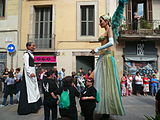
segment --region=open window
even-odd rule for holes
[[[132,28],[133,19],[134,17],[134,13],[137,12],[137,14],[143,18],[145,20],[149,22],[151,22],[153,20],[152,11],[152,0],[130,0],[128,1],[127,10],[127,23],[130,29],[131,28]]]

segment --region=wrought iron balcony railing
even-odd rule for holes
[[[160,20],[147,21],[145,20],[139,20],[139,21],[135,23],[134,21],[132,24],[133,25],[122,24],[120,31],[121,36],[122,35],[126,34],[139,35],[145,35],[156,36],[160,36]]]
[[[55,34],[28,34],[28,41],[30,41],[35,42],[37,49],[54,49],[55,43]]]

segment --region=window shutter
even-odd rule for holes
[[[127,24],[130,30],[132,26],[132,0],[130,0],[128,1],[127,10]]]
[[[152,0],[147,0],[147,19],[148,21],[152,21],[153,20],[152,11]]]

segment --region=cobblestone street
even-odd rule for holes
[[[155,115],[155,101],[154,97],[148,96],[141,96],[139,97],[135,96],[131,96],[129,97],[123,97],[123,102],[126,113],[126,115],[124,116],[111,116],[111,120],[145,120],[145,119],[144,115],[153,116]],[[1,114],[0,120],[33,120],[42,120],[44,119],[43,112],[43,107],[41,108],[37,114],[21,115],[22,116],[17,115],[17,104],[13,104],[15,105],[8,105],[2,108],[0,108],[0,116]],[[80,109],[78,104],[78,106],[79,120],[83,120],[83,117],[80,116]],[[97,116],[96,118],[95,116],[95,120],[98,120]]]

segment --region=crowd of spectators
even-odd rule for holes
[[[42,68],[37,75],[39,86],[39,88],[40,92],[44,94],[44,100],[48,97],[48,93],[45,96],[45,91],[47,91],[51,90],[52,95],[51,93],[48,99],[54,98],[56,102],[50,109],[50,104],[46,103],[44,105],[44,114],[47,120],[49,116],[48,111],[52,110],[53,114],[53,116],[51,117],[57,118],[57,111],[53,111],[56,105],[56,109],[57,107],[57,102],[59,98],[57,96],[61,94],[63,89],[66,89],[66,86],[72,93],[72,102],[73,102],[71,110],[66,110],[60,109],[60,113],[61,117],[64,117],[77,118],[77,112],[75,99],[76,95],[80,99],[80,103],[85,118],[88,119],[88,114],[91,114],[91,119],[92,119],[96,103],[96,96],[95,92],[91,92],[94,94],[90,94],[88,87],[92,86],[93,87],[94,80],[88,77],[91,75],[92,71],[90,68],[86,74],[83,69],[84,68],[80,68],[78,72],[72,72],[70,76],[69,77],[65,75],[65,68],[63,68],[59,71],[58,71],[56,66],[55,66],[50,70]],[[160,87],[159,78],[159,73],[156,69],[153,74],[149,77],[146,73],[142,76],[139,71],[138,73],[137,71],[135,75],[127,75],[123,74],[121,78],[121,90],[122,96],[130,96],[134,93],[137,97],[142,95],[146,96],[150,95],[152,96],[156,96],[156,102],[157,106],[159,106],[160,101],[159,100],[159,96],[160,90],[158,91]],[[12,69],[9,70],[6,68],[2,75],[1,80],[3,84],[3,97],[2,106],[6,106],[7,104],[7,97],[10,96],[10,99],[9,104],[13,104],[14,103],[13,98],[14,93],[16,96],[16,103],[18,103],[19,99],[20,89],[20,85],[22,78],[22,73],[20,68]],[[46,82],[51,80],[52,82],[48,84],[53,84],[54,88],[49,89],[43,84],[47,85]],[[84,104],[94,104],[91,109],[88,105],[88,107]],[[156,107],[156,111],[159,115],[159,108],[160,107]],[[92,88],[93,91],[95,91],[95,88]],[[89,111],[87,110],[86,112],[86,109],[90,109]],[[68,81],[70,83],[65,83]],[[53,100],[50,101],[53,102]],[[68,86],[65,85],[67,84]],[[88,101],[83,101],[86,100]],[[69,115],[71,116],[66,116]]]
[[[20,92],[20,86],[22,85],[20,85],[22,78],[22,73],[20,72],[21,70],[20,68],[12,69],[8,70],[10,69],[6,68],[3,73],[1,77],[1,81],[3,85],[3,91],[2,89],[3,95],[3,100],[1,105],[3,106],[7,105],[7,97],[10,96],[10,103],[12,106],[13,102],[13,96],[15,93],[16,97],[16,100],[18,101],[16,101],[18,104]]]
[[[79,119],[78,118],[78,115],[75,98],[78,97],[79,99],[81,110],[82,113],[85,119],[86,120],[93,120],[93,113],[96,106],[96,90],[93,85],[94,81],[94,80],[89,77],[92,72],[91,68],[90,70],[89,68],[88,73],[85,74],[83,68],[80,68],[78,72],[72,72],[70,76],[66,76],[65,73],[65,68],[63,68],[59,71],[58,71],[56,66],[54,66],[53,70],[47,70],[41,69],[38,76],[39,79],[37,80],[41,81],[39,86],[43,88],[41,88],[43,95],[44,93],[44,114],[45,120],[49,120],[49,115],[50,109],[52,112],[52,118],[57,118],[57,102],[59,102],[60,98],[61,95],[63,91],[69,91],[70,103],[70,107],[66,109],[64,108],[59,107],[59,111],[61,118],[69,118],[75,120]]]
[[[140,72],[136,72],[136,74],[134,75],[127,75],[123,74],[123,76],[121,78],[121,90],[122,96],[129,96],[133,94],[137,95],[135,96],[139,96],[143,95],[146,96],[150,95],[155,96],[158,91],[158,90],[160,87],[160,85],[159,74],[157,70],[154,70],[154,73],[151,75],[144,74],[143,77]]]
[[[62,70],[58,71],[56,66],[54,66],[53,69],[49,69],[41,68],[38,74],[37,75],[40,93],[44,95],[43,96],[44,116],[45,120],[49,120],[50,116],[50,111],[52,111],[52,119],[57,119],[58,115],[57,112],[58,103],[60,99],[60,97],[63,91],[68,90],[69,90],[70,102],[70,107],[67,109],[63,109],[59,108],[59,112],[61,117],[64,118],[70,118],[76,120],[78,119],[78,115],[76,105],[75,97],[78,97],[80,104],[82,113],[85,119],[86,120],[90,119],[91,120],[93,119],[93,113],[96,106],[96,90],[93,85],[95,80],[89,77],[93,70],[89,69],[87,73],[84,72],[83,68],[81,68],[76,72],[72,72],[70,76],[66,76],[65,73],[65,68],[61,68],[61,69]],[[13,99],[13,95],[17,96],[16,97],[16,102],[17,104],[19,100],[20,91],[21,87],[21,81],[23,80],[22,75],[22,71],[21,73],[20,68],[16,68],[14,73],[14,69],[9,70],[6,68],[2,76],[3,91],[3,100],[1,106],[2,107],[8,105],[7,100],[7,98],[10,94],[10,99],[9,104],[14,105],[12,104],[14,103]]]

